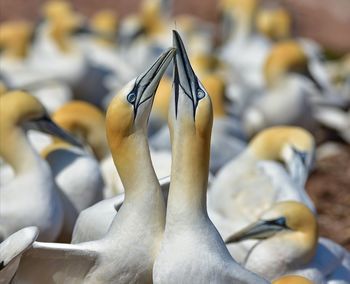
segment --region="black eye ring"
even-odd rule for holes
[[[200,89],[198,89],[197,92],[197,97],[198,99],[202,99],[205,95],[204,91]]]
[[[128,94],[127,98],[128,102],[133,104],[135,102],[136,98],[136,94],[135,93],[131,93],[129,94]]]

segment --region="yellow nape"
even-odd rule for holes
[[[107,37],[106,40],[114,40],[114,36],[117,32],[118,24],[118,18],[115,12],[111,10],[102,10],[95,13],[90,22],[90,25],[93,31],[97,32],[99,34],[103,37],[103,36]]]
[[[10,21],[0,24],[0,47],[4,49],[4,55],[13,58],[24,58],[27,54],[30,39],[32,35],[33,31],[33,26],[31,23],[24,21]]]
[[[53,0],[45,3],[42,8],[42,13],[44,17],[48,20],[50,20],[54,19],[58,17],[65,16],[65,15],[73,12],[72,4],[68,1],[60,0]]]
[[[105,115],[95,106],[86,102],[80,101],[71,101],[63,106],[54,113],[52,117],[55,122],[62,128],[80,138],[90,145],[94,153],[98,159],[102,159],[108,152],[105,129]]]
[[[246,13],[250,14],[254,13],[258,6],[258,0],[222,0],[219,2],[219,6],[221,9],[228,10],[234,9],[242,11]]]
[[[265,62],[263,70],[266,82],[270,87],[279,80],[282,76],[291,71],[298,72],[306,71],[307,67],[308,59],[301,45],[297,41],[290,40],[277,43],[273,46]]]
[[[298,150],[305,152],[312,153],[315,143],[314,139],[311,133],[304,129],[299,127],[287,126],[279,126],[266,129],[260,132],[253,138],[249,144],[249,148],[254,154],[258,159],[265,160],[283,160],[283,151],[285,148],[285,146],[292,146]]]
[[[43,159],[47,159],[50,154],[51,153],[55,152],[55,151],[64,149],[68,149],[72,148],[72,145],[61,140],[57,138],[55,138],[53,143],[46,147],[41,151],[40,155]]]
[[[165,27],[162,19],[161,8],[161,1],[159,0],[144,0],[141,4],[141,8],[140,15],[141,21],[147,33],[151,35],[161,33],[165,30]]]
[[[278,9],[263,9],[258,12],[256,19],[256,26],[258,31],[263,34],[267,37],[272,40],[279,40],[288,38],[291,34],[291,29],[292,21],[291,17],[289,13],[286,9],[280,8]]]
[[[301,276],[293,275],[286,275],[288,276],[284,276],[272,282],[272,284],[313,284],[315,283],[306,278]]]
[[[210,74],[203,76],[201,81],[203,84],[206,90],[210,96],[213,108],[213,112],[214,118],[217,118],[226,116],[226,112],[224,107],[225,105],[225,83],[223,79],[219,76],[214,74]]]
[[[161,80],[155,95],[153,105],[153,111],[159,116],[166,121],[168,116],[169,102],[170,102],[172,85],[172,80],[168,77],[164,76]]]

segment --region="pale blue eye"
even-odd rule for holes
[[[130,93],[127,97],[128,102],[133,103],[135,102],[136,98],[136,94],[134,93]]]
[[[205,95],[204,90],[203,92],[200,88],[197,92],[197,97],[198,99],[202,99]]]

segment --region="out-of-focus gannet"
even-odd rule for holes
[[[316,218],[312,212],[304,205],[298,202],[290,201],[278,203],[262,214],[258,220],[227,239],[226,243],[243,241],[249,239],[255,239],[260,240],[249,252],[244,262],[245,267],[270,280],[274,280],[279,277],[286,274],[295,274],[303,276],[311,280],[315,283],[328,283],[343,284],[348,283],[350,276],[350,254],[346,249],[327,239],[322,238],[318,239],[318,227]]]
[[[293,200],[304,202],[310,209],[315,210],[312,202],[305,191],[304,186],[310,169],[312,164],[314,151],[314,140],[311,134],[302,128],[292,127],[273,127],[259,133],[249,144],[245,151],[222,168],[214,181],[208,194],[211,208],[234,223],[246,224],[252,221],[260,215],[263,211],[269,209],[276,201]],[[281,161],[287,166],[288,172],[282,165],[277,162]]]
[[[166,225],[160,251],[155,262],[153,272],[153,283],[267,283],[263,279],[244,269],[232,259],[219,234],[207,215],[206,206],[206,192],[208,179],[210,147],[210,138],[212,123],[212,108],[209,96],[195,75],[189,62],[184,46],[178,33],[174,30],[174,44],[177,49],[174,72],[174,96],[172,100],[169,115],[169,124],[172,142],[172,173],[167,206]]]
[[[20,265],[13,282],[42,283],[152,283],[152,266],[158,251],[164,228],[165,220],[165,211],[164,198],[158,181],[152,166],[145,130],[141,125],[146,125],[152,105],[154,95],[160,79],[174,54],[175,49],[169,49],[145,72],[130,83],[118,93],[111,103],[107,111],[106,126],[108,140],[115,164],[122,179],[125,189],[125,199],[107,234],[100,240],[73,245],[35,242],[32,248],[23,255]]]
[[[1,217],[0,224],[0,239],[3,240],[11,234],[22,228],[29,226],[37,226],[40,232],[38,239],[42,241],[54,241],[61,230],[63,215],[61,200],[56,187],[48,164],[34,151],[29,142],[24,129],[35,129],[53,135],[57,136],[75,145],[80,145],[72,137],[67,134],[50,119],[41,103],[37,99],[26,93],[19,91],[14,91],[0,96],[0,105],[1,109],[0,114],[1,121],[0,128],[1,133],[0,138],[0,155],[11,168],[14,172],[14,176],[1,185],[0,213]]]
[[[288,276],[284,276],[272,282],[272,284],[316,284],[314,283],[308,279],[302,276],[296,275],[286,275]]]

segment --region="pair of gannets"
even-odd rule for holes
[[[304,205],[298,202],[290,201],[277,203],[259,217],[256,222],[251,223],[245,228],[227,239],[225,243],[238,242],[250,239],[256,239],[260,241],[252,248],[244,261],[244,266],[269,280],[273,280],[282,275],[291,274],[301,275],[309,279],[315,283],[331,283],[342,284],[349,283],[350,275],[350,253],[339,245],[327,239],[322,238],[318,238],[318,228],[317,221],[313,213]]]
[[[64,214],[60,197],[53,179],[49,166],[34,150],[30,144],[26,135],[25,129],[33,128],[49,134],[57,136],[75,145],[79,145],[72,137],[67,134],[50,119],[41,103],[29,94],[18,91],[8,93],[0,96],[0,110],[1,121],[0,128],[1,132],[0,139],[0,154],[6,163],[11,166],[12,170],[11,177],[1,187],[0,212],[1,217],[0,224],[0,239],[3,239],[20,229],[29,226],[37,226],[40,231],[39,240],[46,241],[54,241],[60,233],[63,221]]]
[[[232,230],[238,230],[256,218],[265,210],[271,207],[275,202],[287,200],[296,200],[304,203],[314,211],[314,205],[304,189],[305,184],[313,159],[314,141],[310,133],[303,129],[295,127],[274,127],[261,132],[251,141],[246,149],[237,157],[223,167],[218,173],[208,193],[209,208],[211,209],[210,216],[224,238]],[[288,170],[283,167],[278,161],[282,161]]]
[[[164,233],[165,217],[164,198],[151,163],[145,130],[141,125],[145,125],[150,112],[154,95],[159,81],[176,49],[171,49],[164,53],[150,69],[126,86],[113,100],[107,113],[108,140],[115,163],[125,187],[125,199],[107,234],[100,240],[72,245],[55,244],[34,242],[33,246],[23,256],[13,282],[44,283],[75,281],[87,283],[150,283],[189,282],[193,283],[226,281],[238,283],[268,283],[262,279],[239,266],[231,257],[218,233],[206,214],[205,200],[209,160],[209,153],[211,122],[211,106],[209,97],[191,69],[184,48],[178,35],[175,34],[175,45],[179,50],[175,64],[175,99],[172,104],[169,120],[174,143],[173,152],[176,156],[172,163],[173,171],[172,185],[168,201],[167,224]],[[195,162],[198,167],[193,167],[194,173],[187,172],[182,163],[191,156],[190,163]],[[122,118],[119,123],[115,123],[115,119]],[[202,162],[202,156],[206,157],[206,162]],[[188,254],[188,250],[192,250],[193,254]],[[195,258],[190,261],[189,256]]]

